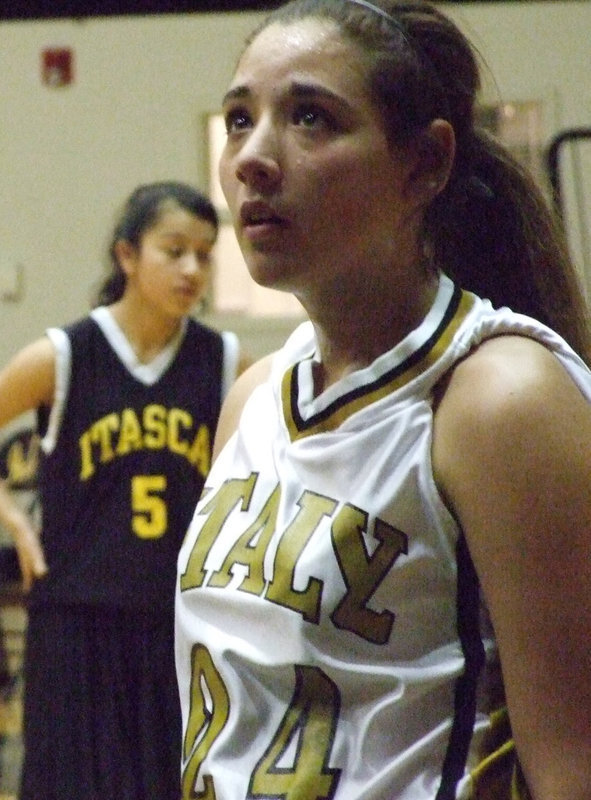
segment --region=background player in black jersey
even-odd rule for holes
[[[40,475],[43,523],[40,537],[33,523],[0,485],[0,520],[14,537],[28,601],[28,621],[25,675],[25,751],[20,798],[52,800],[179,800],[180,716],[173,660],[173,599],[176,556],[209,467],[212,441],[223,395],[239,368],[240,356],[236,336],[212,331],[188,316],[207,290],[219,219],[209,199],[190,186],[174,181],[139,186],[128,199],[113,235],[111,249],[112,271],[99,292],[98,306],[88,316],[63,329],[53,329],[18,353],[0,373],[0,426],[30,409],[36,409],[42,444]]]

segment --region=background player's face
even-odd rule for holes
[[[139,249],[123,244],[122,266],[127,274],[127,291],[135,292],[141,302],[159,312],[176,317],[188,313],[198,300],[202,298],[208,286],[211,264],[211,253],[217,233],[212,224],[182,208],[172,205],[163,211],[157,221],[142,237]]]

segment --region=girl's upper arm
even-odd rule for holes
[[[4,425],[21,414],[44,405],[52,406],[55,384],[55,353],[54,346],[47,337],[43,337],[26,346],[13,357],[0,372],[0,426]]]
[[[236,430],[243,407],[253,390],[268,377],[270,370],[273,354],[270,354],[247,368],[238,378],[230,390],[222,407],[216,433],[213,451],[213,459],[215,459],[225,444]]]
[[[433,458],[435,478],[463,528],[481,583],[497,638],[510,716],[517,749],[532,796],[539,800],[589,800],[591,793],[591,568],[591,407],[556,358],[538,343],[514,337],[502,337],[487,342],[455,369],[435,415]]]

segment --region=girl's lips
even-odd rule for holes
[[[267,221],[258,223],[248,224],[243,227],[243,235],[250,243],[257,243],[269,240],[283,230],[282,224],[278,221]]]
[[[244,228],[248,227],[269,224],[283,224],[285,221],[276,211],[273,207],[261,201],[247,201],[242,204],[240,211],[240,219]]]
[[[287,220],[276,212],[274,208],[262,201],[247,201],[241,206],[240,213],[240,218],[243,234],[251,242],[261,242],[283,230],[287,225]]]
[[[199,290],[197,287],[186,285],[176,287],[175,291],[178,296],[189,302],[194,302],[197,298],[199,294]]]

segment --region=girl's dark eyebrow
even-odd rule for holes
[[[325,97],[331,99],[339,99],[339,96],[324,87],[314,84],[299,82],[294,82],[290,88],[289,94],[298,97]],[[229,90],[224,96],[222,100],[222,105],[234,100],[242,99],[251,95],[251,90],[246,86],[238,86]]]
[[[318,97],[343,102],[341,97],[325,87],[314,84],[299,82],[294,82],[289,93],[296,97],[301,97],[305,98],[314,97]]]
[[[226,93],[222,99],[222,105],[224,105],[228,102],[232,100],[240,99],[250,95],[250,91],[247,87],[243,86],[238,86],[231,89]]]

